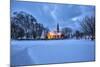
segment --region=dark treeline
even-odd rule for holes
[[[75,34],[71,34],[71,29],[66,29],[65,27],[66,31],[67,35],[69,31],[69,33],[68,38],[70,35],[70,38],[83,39],[83,38],[86,39],[94,40],[95,38],[95,17],[93,16],[88,17],[90,16],[84,16],[86,17],[82,17],[84,18],[80,21],[79,22],[80,27],[81,31],[77,30],[73,33]]]
[[[62,33],[64,34],[64,38],[68,38],[69,39],[70,38],[81,39],[85,38],[83,39],[89,39],[94,40],[95,38],[95,17],[93,16],[88,17],[90,16],[88,16],[84,16],[86,17],[82,17],[84,18],[80,21],[79,22],[80,27],[81,31],[77,30],[73,33],[72,34],[72,30],[73,29],[69,28],[66,27],[62,29]]]
[[[40,38],[43,31],[45,31],[46,34],[49,30],[49,29],[44,27],[43,24],[38,23],[36,18],[32,16],[32,15],[22,11],[20,12],[14,12],[11,17],[11,39],[39,39]]]

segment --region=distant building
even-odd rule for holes
[[[60,31],[59,24],[57,23],[56,31],[50,32],[52,31],[48,32],[47,36],[48,38],[49,39],[58,39],[63,38],[63,35]]]

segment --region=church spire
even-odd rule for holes
[[[59,23],[57,23],[57,32],[59,32]]]

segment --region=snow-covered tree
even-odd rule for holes
[[[31,39],[29,38],[33,39],[31,38],[37,39],[35,38],[40,38],[43,30],[44,29],[43,25],[37,22],[36,18],[31,15],[31,14],[21,11],[19,12],[14,12],[11,17],[11,38],[17,38],[15,39],[21,38],[21,40],[24,36],[26,39]]]

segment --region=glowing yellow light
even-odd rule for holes
[[[61,33],[59,33],[49,32],[47,36],[49,40],[50,39],[54,39],[61,38]]]

